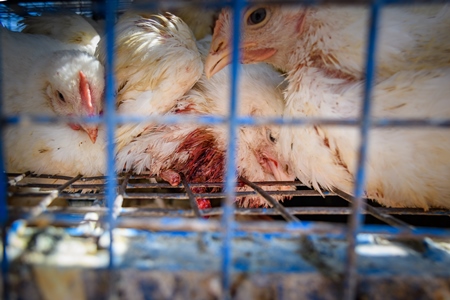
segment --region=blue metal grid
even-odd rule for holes
[[[355,120],[342,120],[306,118],[287,120],[279,118],[264,118],[238,117],[236,113],[239,99],[236,90],[239,79],[239,32],[241,11],[248,2],[241,0],[230,1],[235,12],[233,22],[233,42],[231,82],[232,90],[230,101],[230,115],[226,118],[211,116],[192,117],[168,116],[137,117],[115,116],[114,77],[113,71],[114,61],[114,26],[118,5],[118,0],[106,1],[107,63],[106,61],[106,104],[104,117],[80,119],[84,122],[104,122],[107,129],[107,148],[106,201],[108,205],[106,223],[109,233],[109,269],[114,270],[113,233],[116,221],[113,209],[117,194],[116,175],[114,171],[114,130],[116,125],[129,122],[152,121],[171,124],[194,121],[203,124],[227,124],[229,131],[229,142],[227,152],[225,183],[226,200],[222,204],[222,217],[220,225],[204,220],[188,220],[181,218],[173,218],[156,221],[154,226],[162,228],[169,227],[175,231],[180,230],[191,223],[198,222],[205,228],[213,230],[219,228],[222,233],[221,263],[222,285],[225,300],[230,298],[232,264],[231,260],[232,246],[232,238],[238,235],[241,230],[234,221],[234,210],[233,203],[235,198],[236,142],[237,128],[242,125],[278,124],[282,125],[293,124],[300,126],[316,124],[345,125],[349,126],[360,125],[361,147],[360,145],[356,180],[354,192],[356,196],[352,207],[348,228],[340,233],[346,233],[348,243],[344,299],[354,299],[356,288],[356,248],[358,235],[362,233],[383,233],[393,235],[402,234],[418,238],[425,236],[436,236],[449,237],[448,230],[416,228],[407,231],[398,228],[363,225],[365,204],[363,197],[363,184],[365,176],[364,162],[366,158],[368,134],[371,127],[402,126],[420,127],[425,126],[449,128],[450,120],[431,119],[423,120],[403,120],[387,119],[373,121],[370,117],[370,106],[373,80],[376,68],[375,63],[377,26],[382,5],[397,3],[405,4],[418,1],[395,0],[389,1],[376,0],[371,3],[371,17],[367,45],[366,78],[363,101],[363,108],[360,118]],[[3,253],[2,268],[4,283],[4,298],[8,298],[8,286],[7,282],[8,262],[6,255],[6,243],[8,234],[6,229],[7,219],[7,183],[4,166],[3,155],[0,148],[1,193],[0,198],[0,226],[2,226]],[[285,231],[289,234],[305,232],[312,232],[318,227],[314,223],[287,223],[284,228],[276,227],[281,231]],[[63,120],[55,117],[31,116],[33,122],[53,122]],[[21,116],[5,116],[3,123],[20,123]],[[310,4],[315,1],[296,1],[296,3]]]

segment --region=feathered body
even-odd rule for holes
[[[23,25],[22,32],[24,33],[45,35],[58,40],[64,43],[77,46],[91,54],[94,54],[98,43],[100,40],[99,32],[93,25],[94,21],[90,21],[85,17],[74,13],[52,14],[51,13],[38,16],[28,16],[21,20],[20,24]]]
[[[104,86],[104,68],[96,58],[86,52],[72,49],[71,46],[48,37],[40,35],[34,35],[14,32],[1,28],[2,46],[2,64],[5,76],[3,76],[5,109],[7,113],[25,112],[30,113],[47,113],[51,110],[55,113],[61,115],[76,115],[80,116],[93,115],[100,113],[102,109],[102,101]],[[59,92],[65,98],[60,100],[60,95],[53,95]],[[74,110],[69,113],[68,109]]]
[[[7,158],[7,171],[12,172],[19,172],[32,171],[38,174],[47,174],[73,176],[80,174],[87,176],[96,176],[105,174],[105,143],[102,129],[99,131],[99,135],[95,144],[91,142],[88,136],[80,131],[75,131],[65,124],[53,124],[49,125],[33,124],[25,124],[21,125],[9,126],[4,130],[5,142],[5,147]]]
[[[445,37],[450,29],[450,10],[446,6],[434,15],[419,14],[413,15],[402,6],[387,6],[382,10],[378,28],[377,71],[378,77],[385,77],[393,75],[399,70],[421,70],[428,67],[450,65],[449,59],[450,43]],[[350,77],[361,79],[364,75],[368,26],[369,9],[359,6],[344,8],[328,8],[307,10],[304,22],[304,29],[299,47],[295,51],[305,51],[303,64],[327,69],[331,73],[337,70]],[[321,22],[322,26],[316,25]]]
[[[204,6],[198,5],[187,5],[172,9],[166,9],[179,17],[190,27],[194,34],[197,40],[201,40],[209,35],[212,35],[215,21],[220,11],[219,9],[205,8]]]
[[[29,114],[53,116],[94,116],[101,113],[102,107],[104,84],[104,68],[92,55],[79,50],[75,50],[63,43],[45,36],[13,32],[1,28],[2,45],[3,88],[4,110],[6,114]],[[61,174],[62,169],[71,170],[70,174],[75,174],[81,169],[68,167],[86,159],[91,154],[83,151],[77,151],[78,147],[70,147],[80,142],[94,144],[98,134],[98,125],[92,124],[57,123],[57,124],[31,126],[24,124],[9,127],[6,131],[4,137],[7,155],[7,170],[13,172],[21,172],[27,170],[43,173]],[[64,152],[65,158],[49,155],[59,148],[66,148],[72,150]],[[98,143],[90,147],[101,147]],[[37,159],[32,164],[30,159]],[[88,168],[86,173],[92,172]]]
[[[335,22],[335,27],[326,29],[330,32],[327,39],[317,39],[325,34],[316,33],[327,28],[322,22],[313,35],[310,27],[317,20],[306,11],[304,15],[277,7],[259,6],[251,9],[245,14],[242,55],[244,62],[267,61],[287,72],[288,86],[285,91],[286,105],[284,113],[286,118],[296,117],[357,118],[360,114],[363,90],[362,69],[362,55],[355,55],[355,49],[361,52],[363,46],[353,43],[360,39],[355,31],[364,28],[366,24],[350,28],[344,27],[353,15],[342,15],[339,10],[324,23]],[[399,24],[410,24],[406,29],[413,33],[404,37],[395,34],[396,29],[389,30],[386,24],[391,24],[389,18],[382,19],[380,38],[378,61],[380,65],[374,87],[372,117],[378,118],[450,118],[450,108],[448,101],[450,73],[446,41],[433,40],[443,34],[441,26],[448,26],[444,23],[435,25],[436,31],[428,31],[428,36],[421,34],[428,30],[426,21],[438,18],[446,11],[445,8],[431,18],[431,11],[414,12],[415,16],[408,23],[406,19]],[[384,205],[392,207],[439,207],[450,208],[450,131],[442,128],[414,128],[390,127],[370,130],[368,145],[367,176],[365,187],[366,195]],[[279,140],[285,156],[296,175],[303,182],[317,189],[339,189],[352,194],[355,180],[356,158],[359,145],[359,128],[317,125],[313,126],[282,127]],[[219,18],[210,53],[205,67],[211,76],[225,64],[229,46],[221,43],[231,31],[229,24],[230,17],[225,11]],[[250,16],[259,8],[266,8],[270,12],[258,10],[259,18],[250,20]],[[330,64],[324,53],[332,53],[334,63]],[[343,44],[356,46],[351,49],[341,48]],[[395,21],[402,20],[400,12]],[[322,9],[312,10],[317,15]],[[424,21],[420,16],[428,16]],[[351,43],[344,41],[350,39]]]
[[[377,128],[370,131],[368,145],[366,196],[388,207],[417,207],[427,209],[431,207],[443,207],[450,208],[450,131],[442,128]],[[323,188],[330,190],[336,187],[352,195],[355,177],[359,138],[359,129],[346,127],[318,126],[284,127],[281,131],[280,143],[297,176],[302,182],[319,190]],[[448,98],[450,74],[450,68],[441,69],[418,71],[402,71],[376,84],[373,96],[372,113],[373,118],[450,118],[450,107]],[[359,117],[361,108],[363,89],[362,83],[350,83],[343,80],[328,77],[323,70],[315,68],[304,68],[289,75],[287,80],[291,83],[286,91],[287,102],[285,117],[325,117],[342,119]]]
[[[133,6],[124,14],[139,14],[145,16],[150,16],[151,14],[160,13],[160,14],[169,13],[173,14],[182,19],[189,27],[192,31],[196,39],[200,40],[213,33],[214,24],[220,11],[218,8],[214,8],[206,7],[200,3],[195,4],[187,2],[183,3],[182,2],[176,3],[167,1],[165,2],[159,2],[156,7],[154,1],[144,0],[133,0]]]
[[[243,63],[257,62],[263,55],[267,57],[266,61],[283,70],[290,70],[299,66],[317,67],[326,70],[330,76],[354,79],[364,79],[369,8],[362,6],[324,6],[310,7],[273,5],[264,7],[266,15],[264,21],[258,24],[258,28],[254,30],[250,28],[249,22],[250,14],[258,7],[250,7],[244,14],[243,48],[247,49],[242,58]],[[377,73],[379,77],[391,76],[399,70],[421,70],[428,67],[449,65],[450,41],[447,37],[450,29],[450,10],[447,4],[438,8],[434,5],[429,9],[422,8],[416,12],[403,6],[387,6],[383,8],[378,30]],[[224,28],[231,28],[231,11],[224,9],[215,29],[215,39],[212,45],[211,57],[221,52],[221,49],[229,49],[229,33],[224,32]],[[257,34],[262,34],[265,39],[271,42],[267,45],[244,44],[246,40],[255,38]],[[301,61],[288,61],[293,52],[300,53]],[[287,55],[274,55],[281,47],[289,48]],[[220,65],[228,63],[231,53],[227,53]],[[290,37],[289,41],[279,37]],[[270,21],[270,27],[265,24]]]
[[[116,27],[116,42],[114,47],[116,60],[115,69],[117,93],[116,97],[118,114],[124,114],[138,116],[149,116],[153,114],[163,114],[170,110],[176,100],[188,91],[201,76],[203,65],[195,43],[195,39],[190,30],[182,20],[175,16],[169,14],[165,16],[159,15],[148,18],[137,15],[132,16],[128,15],[119,21]],[[122,125],[117,131],[117,147],[118,151],[144,130],[148,125],[147,123]],[[105,44],[101,42],[97,51],[100,61],[106,61],[106,49]]]
[[[176,174],[180,172],[184,173],[190,182],[220,182],[224,180],[224,161],[227,147],[228,135],[227,129],[224,125],[210,126],[204,126],[196,124],[183,124],[181,125],[157,125],[149,128],[120,151],[117,156],[117,166],[140,173],[149,170],[153,174],[160,176],[173,184],[179,184],[179,179]],[[237,175],[245,177],[252,181],[294,180],[293,175],[286,169],[286,164],[280,156],[279,144],[275,142],[278,137],[279,128],[275,126],[266,126],[258,127],[244,126],[239,129]],[[280,87],[283,78],[269,66],[261,64],[252,66],[244,66],[241,73],[239,91],[240,104],[239,115],[266,116],[281,116],[284,105]],[[229,70],[225,70],[209,81],[204,75],[189,92],[178,100],[168,113],[180,115],[207,115],[211,114],[224,116],[228,114],[230,93]],[[237,199],[242,206],[268,206],[266,202],[258,196]],[[287,187],[268,187],[269,190],[292,189]],[[198,44],[200,50],[205,49],[203,41]]]

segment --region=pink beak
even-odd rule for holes
[[[87,127],[83,127],[83,129],[88,135],[93,144],[95,144],[98,134],[98,128],[96,127],[91,128]]]
[[[87,111],[89,116],[93,116],[95,113],[95,109],[92,103],[92,98],[89,83],[86,77],[82,71],[80,71],[79,74],[80,80],[79,87],[79,91],[80,93],[83,106]],[[87,133],[91,141],[95,144],[98,134],[98,127],[81,126],[83,130]]]
[[[95,144],[98,134],[98,127],[90,127],[79,125],[80,124],[69,123],[69,125],[72,129],[77,131],[82,129],[83,130],[87,133],[91,141]]]
[[[260,153],[260,163],[266,171],[266,172],[271,173],[277,181],[291,181],[295,180],[295,176],[285,169],[283,165],[279,164],[277,160],[266,153]]]

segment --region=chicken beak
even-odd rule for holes
[[[231,52],[228,47],[224,48],[223,48],[219,51],[210,51],[206,59],[204,67],[205,74],[208,79],[221,70],[230,63],[231,59]]]
[[[211,49],[206,59],[204,67],[205,74],[208,79],[218,72],[231,63],[232,57],[232,52],[230,47],[225,43],[219,40],[215,43],[213,39],[213,43],[211,45]],[[272,57],[276,52],[276,50],[271,48],[258,48],[256,43],[252,42],[247,42],[242,44],[240,50],[240,63],[253,63],[263,61],[268,58]]]
[[[98,127],[90,127],[82,126],[83,130],[87,133],[92,143],[95,145],[98,134]]]
[[[295,176],[288,171],[287,169],[283,168],[283,165],[279,164],[277,160],[274,159],[267,155],[263,155],[265,156],[265,161],[267,165],[270,169],[276,181],[291,181],[295,180]]]

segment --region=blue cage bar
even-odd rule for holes
[[[233,20],[230,111],[229,116],[154,116],[148,117],[120,116],[115,114],[114,41],[114,26],[117,16],[131,4],[126,1],[113,0],[109,1],[13,1],[2,6],[2,19],[14,17],[20,20],[17,5],[25,15],[43,3],[51,3],[53,10],[63,6],[91,17],[93,6],[105,17],[107,52],[106,70],[105,113],[102,117],[81,119],[86,122],[103,123],[107,130],[107,174],[93,178],[80,176],[74,177],[6,173],[4,150],[0,149],[1,186],[0,215],[2,230],[2,280],[3,298],[10,299],[29,296],[30,291],[40,291],[40,299],[60,294],[43,290],[50,287],[48,280],[70,292],[84,294],[88,299],[101,296],[144,297],[167,299],[180,296],[204,299],[244,299],[262,297],[263,293],[274,299],[355,299],[365,296],[370,297],[397,288],[399,296],[385,299],[403,299],[426,277],[437,295],[450,295],[450,272],[446,267],[450,261],[447,242],[450,237],[450,226],[430,227],[412,225],[400,218],[405,215],[448,218],[450,211],[437,209],[398,209],[379,207],[363,199],[368,137],[371,128],[395,126],[416,128],[423,127],[442,127],[449,131],[450,119],[370,119],[371,96],[376,67],[377,26],[383,6],[393,4],[429,3],[426,1],[389,0],[359,1],[227,1],[223,2],[193,1],[199,5],[232,7],[235,13]],[[253,2],[293,3],[310,5],[326,3],[368,5],[371,9],[367,45],[366,77],[361,118],[344,120],[305,118],[294,119],[241,117],[237,115],[238,104],[240,19],[243,8]],[[292,207],[278,203],[274,198],[279,192],[261,190],[260,186],[282,184],[275,182],[251,182],[243,177],[242,182],[254,190],[245,192],[236,191],[236,142],[239,125],[259,126],[264,124],[307,126],[317,124],[359,126],[361,139],[353,197],[340,191],[324,192],[324,196],[339,198],[344,205]],[[144,121],[169,124],[189,122],[211,125],[226,124],[229,135],[227,149],[225,181],[221,183],[190,183],[185,180],[177,188],[165,183],[150,182],[145,175],[116,174],[114,162],[114,137],[116,125]],[[234,207],[235,196],[258,193],[270,203],[272,208],[247,209]],[[43,116],[7,116],[2,114],[1,130],[7,125],[16,126],[24,122],[48,123],[67,121],[63,118]],[[166,201],[190,203],[186,208],[144,207],[122,206],[124,202],[135,203],[153,200],[157,204]],[[283,191],[284,195],[321,199],[321,195],[298,182],[288,182],[299,187],[294,191]],[[21,265],[31,265],[25,275],[40,278],[35,284],[27,284],[21,292],[17,290]],[[303,221],[302,216],[317,215],[348,217],[348,221],[341,224],[319,221]],[[39,206],[24,207],[8,204],[8,198],[39,197]],[[50,260],[39,254],[45,247],[40,244],[39,229],[55,245]],[[235,216],[277,216],[280,220],[272,223],[263,221],[237,222]],[[66,249],[67,253],[60,253],[56,250],[62,242],[95,250],[95,256],[87,251],[82,253]],[[220,199],[219,206],[199,211],[195,198]],[[191,190],[196,186],[219,187],[221,192],[197,194]],[[61,278],[45,271],[45,266],[56,269],[68,268]],[[365,224],[366,215],[378,220],[385,225]],[[93,189],[95,193],[65,192],[69,189]],[[51,205],[57,198],[74,205],[63,206]],[[423,286],[421,299],[426,299],[432,292]],[[43,194],[32,189],[40,188],[50,192]],[[100,288],[106,280],[107,289]],[[23,246],[24,237],[30,244]],[[21,193],[16,188],[28,189]],[[158,6],[150,2],[147,7]],[[41,257],[37,264],[34,257]],[[86,288],[90,283],[96,287]]]

